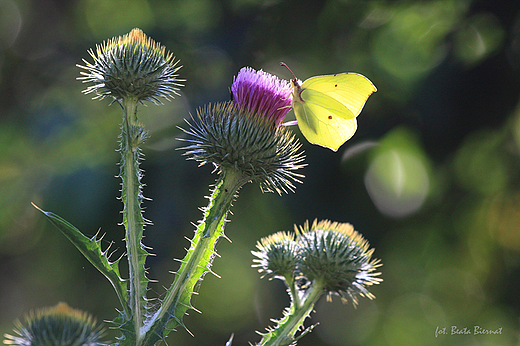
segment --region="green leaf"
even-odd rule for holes
[[[126,316],[130,316],[129,312],[129,308],[127,304],[128,296],[124,283],[125,280],[122,279],[119,272],[119,262],[121,257],[111,263],[108,252],[110,245],[103,251],[101,247],[101,241],[103,237],[98,237],[98,234],[91,238],[86,237],[83,233],[67,221],[54,213],[44,211],[33,203],[31,204],[44,214],[50,222],[64,234],[89,261],[92,265],[102,273],[110,282],[114,288],[119,299],[123,307]]]

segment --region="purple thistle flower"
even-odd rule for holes
[[[294,183],[304,176],[294,171],[304,167],[304,155],[298,140],[286,126],[280,126],[286,114],[291,108],[292,101],[289,83],[263,71],[256,71],[248,66],[240,70],[231,87],[233,101],[206,105],[197,111],[196,117],[192,117],[193,122],[188,122],[190,128],[184,131],[188,136],[185,140],[191,144],[183,148],[189,158],[201,162],[201,164],[212,163],[221,171],[233,171],[247,181],[255,181],[260,183],[262,190],[281,193],[294,190]]]
[[[292,95],[289,81],[281,80],[275,76],[261,70],[257,71],[249,67],[245,67],[240,70],[238,74],[234,79],[231,89],[233,100],[235,104],[251,113],[261,115],[278,125],[280,125],[285,116],[292,107]]]

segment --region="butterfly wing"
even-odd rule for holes
[[[367,99],[377,88],[364,76],[354,73],[343,73],[334,75],[318,76],[307,79],[301,86],[298,97],[293,97],[293,107],[300,129],[308,141],[331,149],[335,151],[347,140],[351,138],[355,132],[357,127],[356,117],[361,111]]]
[[[378,89],[376,88],[369,79],[360,74],[354,73],[342,73],[340,74],[330,75],[311,77],[304,82],[301,87],[304,93],[306,89],[318,91],[327,95],[341,103],[351,111],[356,116],[360,113],[369,96]],[[302,96],[305,101],[306,99]]]
[[[340,102],[325,94],[311,89],[306,89],[301,94],[305,101],[301,102],[297,100],[293,103],[293,107],[300,130],[305,137],[310,143],[320,145],[331,149],[335,151],[347,140],[352,137],[356,130],[357,126],[356,118],[350,110]]]

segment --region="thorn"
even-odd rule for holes
[[[232,240],[229,238],[223,233],[222,232],[221,237],[222,237],[228,241],[230,243],[232,243]]]
[[[194,244],[193,240],[189,238],[186,236],[184,236],[185,239],[189,241],[192,245]]]
[[[234,337],[234,333],[232,333],[228,341],[225,346],[231,346],[232,344],[233,339]]]
[[[93,240],[91,239],[97,240],[97,238],[101,230],[101,228],[99,228],[95,235],[90,239]],[[106,233],[104,233],[100,238],[100,240],[104,237]]]
[[[35,204],[36,203],[31,202],[31,205],[37,209],[42,212],[45,212],[40,208]]]
[[[114,248],[114,252],[113,250],[108,256],[105,257],[108,259],[111,257],[112,257],[112,255],[116,253],[117,250],[119,250],[117,247],[115,250]],[[109,246],[110,247],[114,242],[111,242]],[[119,258],[119,259],[114,262],[116,262],[120,260],[122,258]],[[113,261],[112,263],[114,263]],[[107,249],[108,251],[108,248]],[[106,251],[105,252],[106,254]]]
[[[197,309],[192,306],[191,305],[191,309],[200,314],[202,314],[202,312],[201,311]]]

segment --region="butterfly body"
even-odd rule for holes
[[[356,118],[361,111],[367,99],[377,88],[365,77],[356,73],[340,73],[340,74],[317,76],[309,78],[302,83],[295,77],[291,79],[292,93],[292,106],[301,132],[310,143],[326,147],[336,152],[342,144],[353,136],[357,128],[357,122]]]

